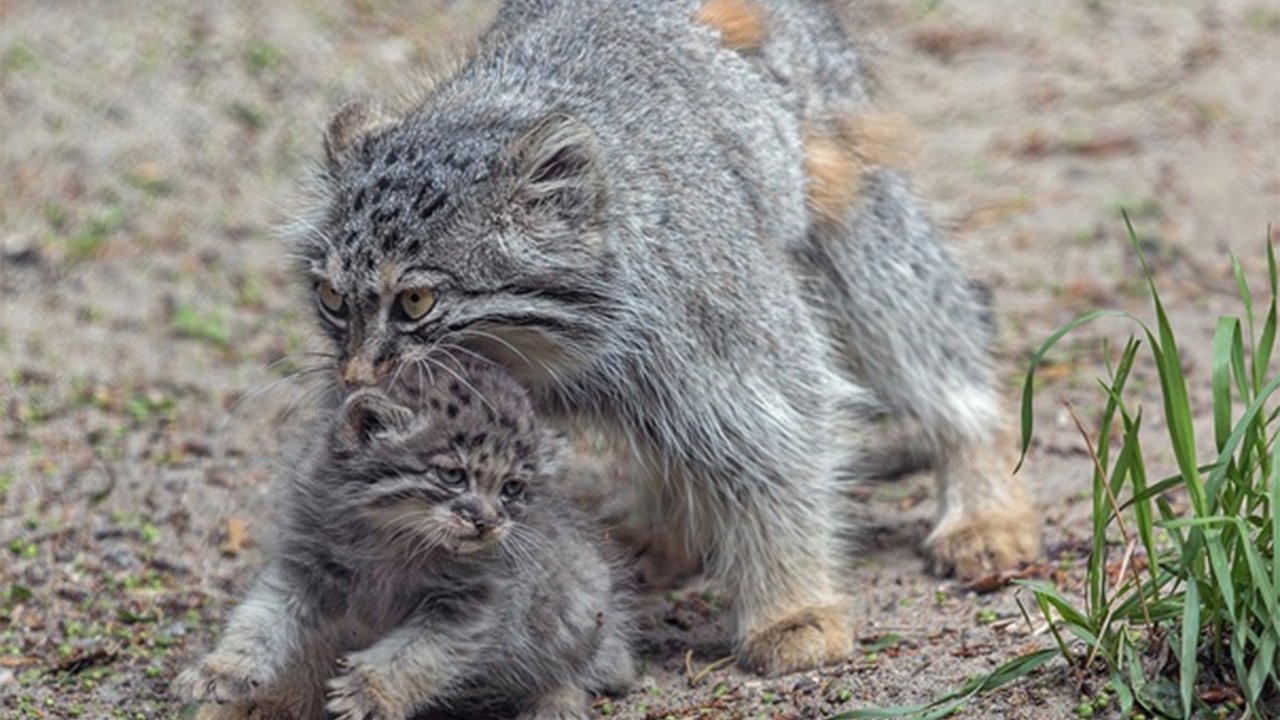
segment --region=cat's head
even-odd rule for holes
[[[606,183],[599,144],[588,126],[565,114],[533,115],[487,109],[459,100],[440,99],[438,109],[423,109],[400,120],[388,120],[366,105],[349,105],[331,122],[326,137],[327,166],[322,214],[300,225],[296,250],[321,323],[336,345],[341,380],[348,391],[378,383],[406,367],[429,364],[432,349],[462,346],[501,362],[530,385],[553,378],[557,367],[569,367],[590,354],[590,347],[613,319],[606,255],[601,239],[605,222]]]
[[[514,532],[549,477],[560,470],[564,441],[538,424],[523,388],[495,366],[463,361],[454,373],[440,373],[420,383],[397,384],[394,395],[376,387],[353,391],[343,405],[332,436],[338,493],[345,510],[358,513],[375,531],[412,551],[469,554],[500,545]]]

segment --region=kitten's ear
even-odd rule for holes
[[[379,392],[371,390],[362,390],[350,395],[342,409],[342,422],[339,430],[341,438],[347,443],[357,446],[366,446],[378,439],[406,431],[410,424],[413,414],[410,409],[396,403]]]
[[[324,138],[324,147],[327,164],[332,173],[340,169],[344,158],[360,139],[375,130],[390,123],[391,119],[378,107],[365,101],[353,101],[341,107],[327,125]]]
[[[558,113],[545,118],[513,143],[509,150],[513,179],[509,201],[515,218],[533,235],[541,239],[555,239],[559,236],[589,234],[597,229],[603,213],[606,192],[601,153],[596,137],[586,124],[566,114]]]

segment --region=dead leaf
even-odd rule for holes
[[[1049,569],[1045,564],[1032,564],[1017,570],[996,572],[974,579],[965,585],[965,589],[982,594],[993,592],[1004,587],[1014,580],[1043,577]]]
[[[935,27],[918,30],[912,37],[912,44],[917,50],[943,60],[948,60],[961,51],[995,43],[1000,36],[989,30],[978,28]]]

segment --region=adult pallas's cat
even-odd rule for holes
[[[470,61],[430,90],[420,106],[397,118],[360,103],[339,111],[326,134],[327,165],[317,211],[300,225],[293,248],[339,356],[340,377],[348,391],[373,384],[457,346],[502,362],[532,390],[538,410],[602,430],[631,451],[653,517],[720,580],[733,598],[740,660],[765,674],[792,671],[846,658],[852,646],[836,569],[848,562],[837,539],[851,514],[836,500],[848,478],[865,472],[864,450],[876,434],[862,412],[877,407],[920,426],[940,483],[940,517],[926,544],[938,571],[975,574],[1034,553],[1036,530],[1020,486],[999,463],[993,443],[999,420],[988,348],[994,332],[984,292],[961,275],[899,176],[881,165],[859,56],[822,0],[510,0]]]

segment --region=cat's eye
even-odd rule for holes
[[[323,309],[334,318],[343,319],[347,316],[348,310],[346,299],[334,289],[330,283],[324,280],[317,282],[315,291]]]
[[[397,297],[396,306],[403,319],[414,321],[421,319],[432,309],[436,301],[436,295],[434,291],[428,288],[413,288],[401,292]]]
[[[437,468],[436,474],[441,484],[450,488],[460,488],[466,485],[467,479],[466,474],[463,470],[456,468]]]
[[[524,482],[516,480],[510,480],[503,484],[500,491],[502,498],[506,500],[513,500],[522,496],[525,490],[526,486]]]

